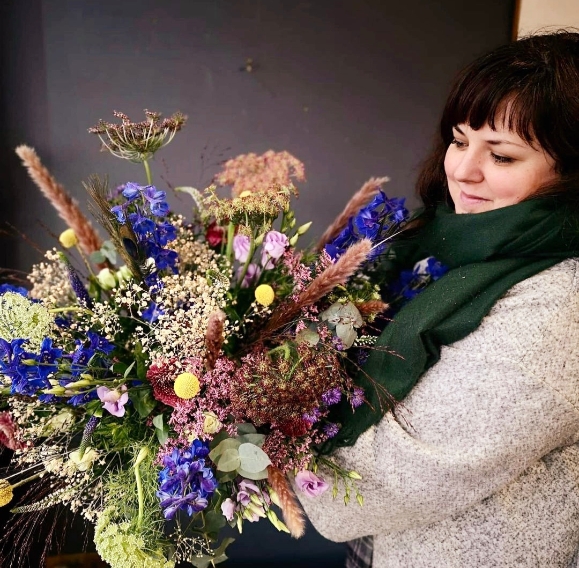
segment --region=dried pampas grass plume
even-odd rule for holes
[[[305,520],[303,511],[285,475],[278,469],[272,466],[268,466],[268,481],[271,486],[278,495],[285,525],[289,530],[292,537],[297,538],[302,537],[305,532]]]
[[[390,178],[386,177],[371,178],[363,184],[363,185],[351,198],[342,212],[336,218],[330,226],[326,230],[320,239],[317,245],[317,250],[323,249],[325,245],[337,236],[346,226],[350,217],[354,216],[364,206],[369,203],[372,198],[377,194],[382,184],[387,183]]]
[[[25,145],[20,145],[15,150],[16,154],[20,157],[30,176],[40,190],[57,211],[59,215],[75,233],[82,251],[88,255],[100,249],[102,242],[89,220],[84,215],[76,202],[52,176],[43,164],[34,149]]]

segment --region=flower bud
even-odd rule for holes
[[[62,246],[67,249],[77,245],[78,241],[77,237],[73,229],[69,228],[62,232],[59,237],[59,241]]]
[[[363,479],[362,478],[362,476],[355,471],[351,471],[349,472],[348,473],[348,477],[352,479],[359,480]]]
[[[111,290],[117,286],[117,281],[114,273],[108,268],[104,268],[97,274],[97,279],[101,287],[105,290]]]
[[[312,224],[311,220],[310,222],[309,222],[298,227],[297,232],[298,235],[302,235],[306,233],[308,231]]]
[[[57,387],[53,387],[49,389],[43,389],[42,393],[46,394],[50,394],[54,395],[59,396],[63,395],[66,391],[67,390],[63,387],[59,386]]]
[[[266,233],[262,233],[264,234],[259,235],[256,237],[254,242],[255,244],[255,246],[260,246],[262,243],[264,239]]]
[[[120,269],[116,271],[115,275],[119,282],[123,281],[127,282],[132,279],[133,276],[129,268],[125,265],[123,265]]]
[[[297,232],[294,236],[289,239],[289,242],[290,246],[294,247],[296,245],[299,238],[299,234]]]

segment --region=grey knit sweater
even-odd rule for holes
[[[361,508],[353,499],[347,507],[340,496],[333,501],[329,491],[319,498],[299,497],[317,531],[333,541],[345,541],[374,534],[374,568],[522,568],[579,566],[579,399],[579,327],[578,260],[568,260],[514,286],[494,307],[476,331],[457,343],[442,348],[440,361],[423,375],[398,412],[397,420],[391,414],[361,436],[354,447],[341,449],[335,454],[338,463],[363,475],[359,487],[366,503]]]

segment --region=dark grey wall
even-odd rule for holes
[[[515,0],[188,0],[1,0],[0,5],[1,58],[0,87],[0,221],[9,222],[45,249],[54,242],[45,225],[57,234],[65,227],[26,177],[12,151],[19,142],[34,145],[55,176],[84,204],[81,182],[91,173],[110,173],[111,183],[145,180],[140,168],[98,152],[98,140],[85,131],[100,118],[110,119],[115,108],[138,120],[144,107],[167,114],[179,109],[190,116],[186,129],[154,160],[153,171],[157,184],[206,186],[220,161],[240,153],[287,149],[305,162],[308,182],[302,186],[297,208],[299,221],[315,220],[313,235],[319,235],[356,189],[370,176],[389,175],[392,180],[387,189],[390,194],[411,196],[417,169],[429,148],[449,82],[457,70],[475,56],[509,40]],[[232,565],[263,565],[340,566],[344,548],[324,542],[312,531],[298,544],[261,525],[231,548]],[[5,235],[0,239],[0,267],[25,270],[41,256],[21,237]],[[249,57],[256,63],[252,73],[241,70]],[[188,203],[172,202],[185,212]]]

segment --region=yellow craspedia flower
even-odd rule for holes
[[[242,198],[250,196],[253,193],[249,190],[243,190],[239,195],[240,198]]]
[[[11,484],[6,480],[0,478],[0,507],[4,506],[11,502],[13,498],[13,489]]]
[[[69,228],[61,233],[59,237],[59,241],[64,248],[70,248],[74,246],[78,243],[78,240],[74,230]]]
[[[268,306],[271,305],[275,298],[275,293],[273,289],[270,285],[266,284],[261,284],[256,288],[255,293],[255,298],[258,303],[264,306]]]
[[[185,372],[178,375],[174,383],[174,389],[175,393],[179,398],[187,400],[195,397],[200,392],[200,383],[198,377],[191,373]]]

